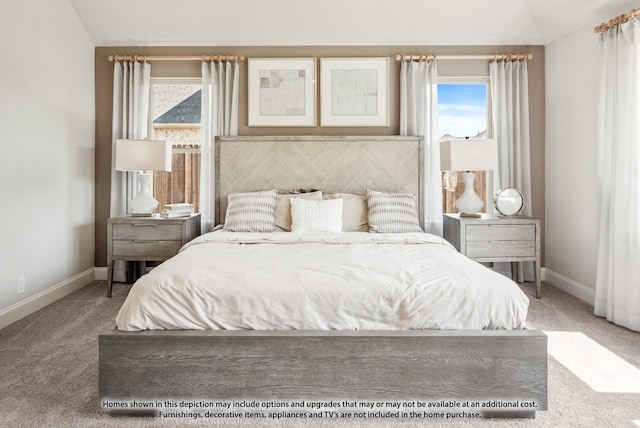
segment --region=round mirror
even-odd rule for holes
[[[499,191],[494,198],[494,206],[499,213],[504,216],[515,216],[520,214],[524,207],[524,199],[522,193],[514,188],[507,188]]]

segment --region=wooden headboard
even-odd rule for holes
[[[215,146],[216,154],[216,173],[215,177],[216,199],[216,224],[223,223],[227,204],[227,195],[231,193],[270,189],[320,189],[326,192],[345,192],[364,195],[367,189],[384,190],[400,190],[414,193],[418,201],[418,214],[421,225],[423,219],[424,159],[423,138],[411,136],[239,136],[235,137],[217,137]]]

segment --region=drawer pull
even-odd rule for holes
[[[155,227],[159,225],[156,223],[134,223],[133,226],[136,227]]]
[[[157,240],[141,239],[136,239],[138,240],[133,240],[134,243],[157,243],[161,241]]]

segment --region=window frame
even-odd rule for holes
[[[150,81],[148,107],[148,112],[147,134],[151,140],[155,138],[154,113],[154,87],[161,85],[192,85],[197,86],[202,90],[202,77],[190,77],[186,78],[180,77],[151,77]],[[185,156],[196,154],[200,155],[201,151],[200,146],[196,147],[177,147],[172,144],[172,154],[185,154]],[[202,129],[202,116],[199,124],[184,124],[184,128],[197,128]],[[198,206],[199,202],[199,198],[195,196],[193,202]],[[160,201],[159,210],[166,203],[158,197]],[[156,188],[155,183],[156,175],[154,172],[154,197]],[[200,184],[198,181],[197,185],[199,189]],[[186,188],[182,190],[186,193]],[[174,128],[182,127],[179,125]]]
[[[491,89],[490,76],[438,76],[437,84],[484,84],[486,89],[486,102],[487,122],[486,124],[487,138],[493,138],[493,129],[492,108]],[[486,171],[485,182],[485,207],[488,214],[494,214],[493,195],[495,193],[494,184],[494,171]],[[439,128],[439,133],[441,134],[440,126]]]
[[[486,126],[488,138],[493,138],[492,120],[491,95],[490,76],[438,76],[437,84],[485,84],[486,90],[486,100],[487,122]]]
[[[149,110],[147,129],[147,134],[150,138],[154,138],[155,133],[153,120],[154,96],[154,85],[199,85],[202,90],[202,77],[150,77],[149,98],[148,106]],[[200,148],[177,148],[172,146],[172,153],[200,153]],[[201,121],[197,126],[201,128],[202,118]],[[196,125],[190,124],[190,128]]]

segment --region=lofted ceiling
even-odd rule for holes
[[[96,46],[295,46],[438,45],[545,45],[580,28],[592,27],[639,6],[636,0],[315,0],[158,0],[69,0]]]

